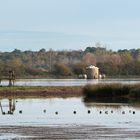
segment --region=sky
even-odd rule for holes
[[[11,51],[15,49],[26,50],[31,50],[35,51],[44,48],[48,50],[51,48],[55,50],[83,50],[89,46],[94,46],[98,41],[108,49],[117,50],[121,49],[125,49],[140,48],[140,0],[0,0],[0,51]]]

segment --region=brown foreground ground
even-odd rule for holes
[[[132,130],[121,128],[110,128],[103,126],[88,126],[84,125],[80,126],[73,125],[75,126],[59,126],[54,127],[49,126],[39,127],[28,126],[30,127],[24,126],[0,126],[0,139],[9,140],[19,140],[17,139],[24,140],[32,140],[37,139],[35,140],[50,139],[81,139],[104,140],[118,140],[125,139],[129,140],[136,139],[140,139],[140,131]]]

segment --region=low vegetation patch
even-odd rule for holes
[[[9,97],[16,97],[20,98],[33,97],[39,98],[40,96],[42,98],[47,97],[63,97],[61,98],[70,97],[77,97],[82,96],[82,88],[77,86],[73,87],[69,86],[68,87],[64,86],[10,86],[12,87],[6,86],[1,86],[0,89],[0,98]]]
[[[140,98],[140,84],[132,85],[116,84],[99,84],[101,85],[97,84],[99,85],[87,85],[83,88],[83,92],[86,97],[99,97],[103,98],[108,97],[106,98],[111,97],[124,97],[131,98],[129,97],[134,98]]]

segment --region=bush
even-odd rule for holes
[[[140,97],[140,90],[139,85],[130,85],[114,84],[101,84],[99,85],[88,85],[84,87],[83,92],[85,96],[90,97],[103,97],[101,98],[110,97],[129,97],[127,96],[132,97]]]
[[[56,75],[65,76],[71,76],[72,74],[71,70],[70,69],[70,68],[63,64],[55,64],[53,73]]]
[[[130,91],[129,97],[136,98],[140,98],[140,87],[136,87],[138,88],[132,89]]]

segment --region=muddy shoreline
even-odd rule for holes
[[[6,139],[24,139],[28,140],[37,139],[41,140],[42,139],[93,139],[101,139],[99,140],[109,139],[114,140],[112,139],[119,140],[124,138],[127,139],[139,139],[140,137],[140,131],[128,129],[129,128],[114,128],[102,126],[97,126],[91,125],[93,126],[85,125],[73,125],[69,126],[0,126],[0,140],[1,138]]]

